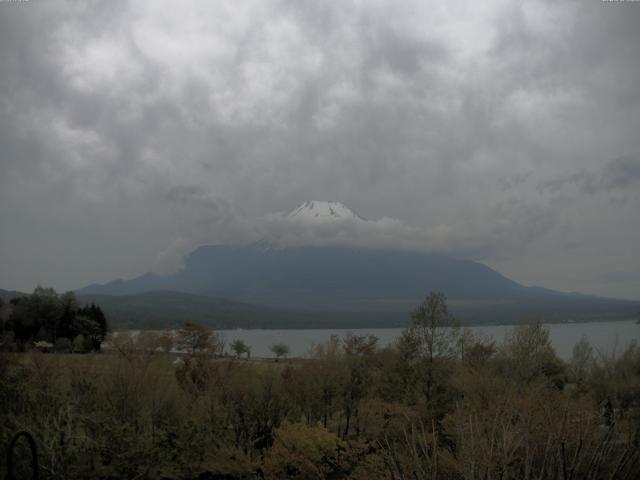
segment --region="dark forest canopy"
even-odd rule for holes
[[[0,348],[7,350],[24,350],[34,346],[39,349],[63,352],[81,352],[98,350],[108,331],[107,320],[101,308],[94,304],[80,306],[73,291],[59,294],[53,289],[37,286],[31,294],[12,298],[3,308],[9,312],[3,312],[2,338]]]

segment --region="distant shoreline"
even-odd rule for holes
[[[218,331],[263,331],[286,330],[361,330],[366,329],[387,330],[408,328],[410,325],[410,320],[404,325],[390,325],[382,326],[374,324],[370,326],[364,325],[342,326],[344,325],[330,326],[284,326],[242,327],[213,326],[205,323],[206,326]],[[623,322],[633,322],[637,323],[637,319],[630,317],[612,318],[606,319],[598,318],[590,320],[585,319],[564,321],[556,320],[539,322],[546,325],[585,324]],[[502,326],[506,327],[519,325],[538,321],[537,319],[531,318],[516,322],[491,322],[485,323],[476,322],[472,323],[466,322],[462,322],[458,325],[463,328],[468,327],[473,327],[477,328]],[[113,331],[121,332],[128,331],[157,331],[176,330],[180,328],[180,325],[174,325],[165,327],[143,326],[137,327],[135,326],[114,328]]]

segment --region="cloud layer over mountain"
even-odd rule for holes
[[[457,2],[329,1],[168,2],[158,1],[34,1],[0,4],[0,286],[28,289],[38,282],[66,288],[178,265],[181,254],[196,244],[246,242],[269,235],[291,242],[347,242],[440,250],[486,262],[519,282],[637,299],[639,290],[640,198],[640,59],[640,3],[533,0],[525,3],[502,0]],[[314,198],[343,202],[372,223],[307,228],[272,215]]]

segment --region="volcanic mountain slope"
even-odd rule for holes
[[[571,293],[557,292],[537,287],[526,287],[477,262],[431,253],[383,248],[369,248],[350,246],[284,246],[265,241],[246,246],[211,245],[199,247],[184,258],[184,267],[174,274],[162,276],[150,273],[130,280],[116,280],[103,285],[94,284],[77,291],[82,295],[137,295],[154,291],[177,292],[275,308],[312,312],[349,312],[362,314],[367,312],[396,318],[399,314],[406,315],[430,290],[446,293],[454,313],[471,321],[513,321],[528,317],[556,320],[635,316],[639,303],[599,298]],[[340,203],[308,201],[283,216],[288,220],[313,224],[331,222],[369,222]]]
[[[402,251],[363,249],[344,247],[299,247],[277,248],[258,245],[235,247],[218,245],[200,247],[185,258],[183,270],[168,276],[148,274],[129,281],[119,280],[103,285],[90,285],[79,293],[134,294],[155,290],[167,290],[206,295],[277,306],[316,309],[343,309],[392,307],[397,304],[413,305],[425,292],[433,290],[446,292],[453,299],[483,302],[504,302],[528,293],[527,289],[479,263],[455,259],[444,256]]]

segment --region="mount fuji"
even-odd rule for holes
[[[285,217],[297,221],[313,222],[324,221],[358,220],[365,221],[367,220],[358,215],[341,203],[337,202],[333,202],[312,200],[313,201],[307,201],[289,212]]]
[[[168,323],[180,321],[189,316],[189,305],[195,302],[179,294],[199,296],[198,304],[207,304],[203,298],[225,300],[227,307],[235,301],[239,305],[257,305],[250,315],[260,316],[267,311],[278,311],[279,318],[307,318],[312,313],[316,327],[318,318],[334,318],[334,326],[352,326],[356,317],[358,326],[406,324],[409,312],[429,291],[441,291],[447,295],[452,312],[465,322],[511,322],[529,318],[554,321],[633,317],[640,303],[608,299],[521,285],[480,263],[439,254],[399,249],[333,245],[287,246],[266,240],[245,246],[207,245],[199,247],[184,258],[184,268],[170,275],[146,274],[130,280],[117,280],[104,284],[93,284],[76,291],[85,299],[117,304],[121,310],[161,302],[167,311],[167,301],[159,298],[170,297],[177,316]],[[280,217],[287,221],[311,225],[366,223],[370,222],[339,202],[306,201]],[[216,309],[212,307],[211,322],[215,323]],[[139,295],[146,295],[147,300],[139,302]],[[153,301],[147,298],[153,292]]]

